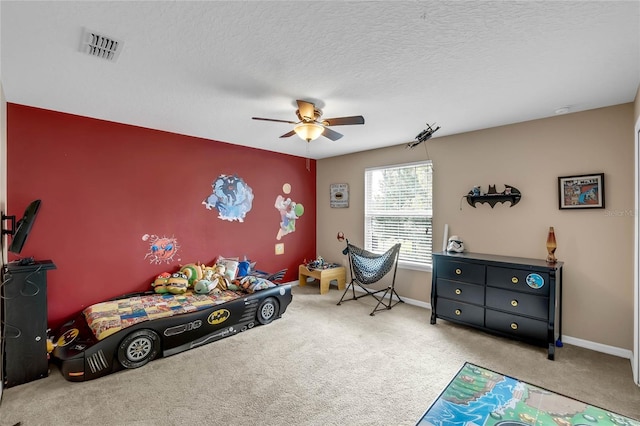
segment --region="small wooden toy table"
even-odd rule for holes
[[[340,266],[324,269],[308,269],[306,265],[303,264],[299,266],[299,286],[305,286],[307,282],[307,278],[311,277],[320,281],[320,293],[323,294],[329,292],[330,282],[334,280],[337,281],[338,289],[343,290],[345,289],[346,281],[346,270],[344,266]]]

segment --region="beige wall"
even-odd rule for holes
[[[545,243],[549,226],[554,226],[558,245],[557,258],[565,262],[563,290],[563,335],[630,351],[633,340],[633,277],[634,139],[634,103],[450,136],[434,138],[412,150],[407,150],[404,145],[318,161],[317,191],[318,195],[317,252],[328,260],[344,263],[345,257],[341,253],[343,245],[334,237],[339,230],[359,246],[363,241],[363,174],[366,167],[397,164],[431,158],[434,165],[434,251],[441,250],[444,224],[449,224],[450,235],[457,234],[462,238],[468,251],[544,259],[546,255]],[[580,210],[558,210],[558,176],[605,172],[606,209]],[[473,208],[461,199],[476,184],[486,191],[489,184],[495,184],[500,192],[506,183],[520,190],[523,195],[519,205],[497,204],[493,209],[486,203]],[[401,269],[398,273],[396,288],[402,296],[429,303],[432,274]],[[329,183],[350,183],[350,202],[349,209],[330,209],[329,204]]]
[[[640,85],[636,94],[635,101],[635,109],[634,107],[635,113],[635,123],[640,117]]]

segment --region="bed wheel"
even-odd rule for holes
[[[156,357],[160,349],[160,339],[157,333],[152,330],[144,329],[131,333],[124,338],[118,347],[117,357],[121,365],[125,368],[131,369],[143,366]]]
[[[279,309],[278,303],[276,299],[272,297],[269,297],[262,301],[258,308],[257,315],[257,319],[259,323],[264,325],[268,324],[274,320],[277,316]]]

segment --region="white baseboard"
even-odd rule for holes
[[[632,360],[633,354],[631,350],[620,348],[565,335],[560,339],[564,343],[569,344],[591,350]],[[402,296],[403,301],[408,304],[431,310],[431,307],[430,303]],[[297,285],[300,283],[296,280],[286,284]],[[357,287],[356,287],[357,292],[365,292]],[[393,299],[398,300],[395,296]]]
[[[418,300],[407,298],[403,296],[402,299],[403,299],[405,303],[423,308],[430,310],[431,310],[431,306],[430,303]]]
[[[585,340],[565,335],[561,339],[563,343],[565,343],[608,354],[632,360],[632,351],[625,349]]]
[[[565,335],[561,337],[561,342],[568,344],[607,354],[612,355],[631,360],[633,355],[631,350],[616,347]],[[404,301],[409,304],[429,309],[431,309],[430,303],[403,297]]]

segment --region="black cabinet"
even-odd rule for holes
[[[27,265],[20,265],[13,263],[6,265],[3,272],[1,291],[2,300],[3,336],[4,383],[7,388],[48,376],[48,360],[46,344],[47,338],[47,271],[56,268],[50,260],[46,260]]]
[[[432,307],[431,324],[435,324],[438,318],[474,327],[496,334],[548,347],[548,358],[553,361],[556,343],[560,344],[561,332],[561,283],[563,263],[548,264],[545,260],[541,260],[474,253],[444,253],[433,253],[433,265],[431,303]]]

